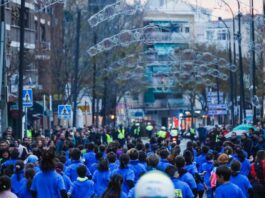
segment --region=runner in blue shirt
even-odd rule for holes
[[[80,165],[84,165],[83,164],[80,159],[81,155],[81,151],[77,148],[75,148],[71,151],[71,155],[72,163],[66,168],[65,173],[71,180],[72,182],[76,180],[78,176],[77,173],[77,169]],[[91,175],[88,169],[87,170],[87,175],[90,179],[91,177]]]
[[[151,155],[147,157],[147,171],[157,170],[157,166],[159,162],[159,156],[155,154],[151,154]]]
[[[123,177],[120,175],[114,175],[111,177],[111,181],[109,182],[107,190],[104,192],[101,198],[108,198],[112,197],[119,198],[127,198],[127,193],[123,192],[122,189],[123,181]]]
[[[34,175],[35,175],[35,170],[33,168],[29,168],[25,170],[25,176],[26,180],[23,183],[19,189],[18,196],[21,198],[33,198],[33,196],[30,190],[30,189]]]
[[[252,186],[250,183],[249,179],[244,175],[240,173],[241,165],[239,161],[235,160],[234,160],[231,165],[231,169],[232,173],[230,180],[230,182],[238,186],[242,191],[246,197],[253,197],[254,194]]]
[[[93,196],[94,194],[94,182],[88,179],[87,174],[87,167],[84,165],[80,165],[77,169],[78,177],[76,181],[74,181],[69,191],[68,192],[68,196],[72,198],[89,198]]]
[[[103,159],[99,162],[98,167],[98,171],[97,169],[93,175],[92,180],[94,181],[95,189],[95,196],[97,197],[101,197],[103,193],[104,193],[107,188],[108,184],[110,180],[110,173],[108,165],[108,161],[105,159]]]
[[[206,156],[206,158],[207,162],[203,163],[201,167],[200,173],[204,175],[203,178],[204,176],[204,180],[207,190],[207,198],[212,198],[213,196],[213,192],[211,188],[211,185],[210,180],[212,171],[214,168],[213,158],[213,154],[212,153],[208,153]]]
[[[178,172],[180,176],[180,180],[188,184],[192,191],[195,197],[197,196],[197,185],[193,176],[188,172],[184,169],[185,164],[185,160],[183,156],[177,156],[175,159],[176,166],[178,170]]]
[[[217,168],[216,173],[217,177],[217,181],[220,185],[217,188],[215,194],[215,198],[226,198],[230,197],[237,198],[246,198],[242,191],[238,186],[234,184],[229,181],[230,180],[231,172],[229,168],[225,166],[221,166]]]
[[[85,165],[86,165],[89,170],[90,168],[90,166],[95,163],[97,162],[96,159],[96,153],[94,151],[94,145],[93,143],[89,143],[87,147],[87,152],[84,156],[85,161]]]
[[[98,164],[101,159],[103,159],[103,154],[101,152],[97,152],[96,155],[96,162],[91,165],[89,169],[89,170],[91,174],[92,176],[97,169],[98,165]]]
[[[135,175],[135,178],[134,182],[136,183],[142,174],[144,174],[146,171],[145,167],[141,164],[140,164],[138,160],[139,156],[139,154],[137,150],[135,149],[131,149],[127,152],[129,152],[129,155],[130,159],[128,167],[133,170]]]
[[[250,171],[250,163],[248,159],[246,159],[245,155],[242,150],[237,150],[239,151],[236,151],[235,159],[239,160],[241,164],[241,168],[240,173],[246,176],[248,176]]]
[[[69,191],[72,184],[71,180],[70,179],[64,172],[64,167],[63,163],[60,162],[56,164],[56,172],[62,176],[64,181],[65,187],[67,192]]]
[[[203,163],[207,162],[206,158],[207,152],[208,154],[209,148],[207,146],[203,146],[202,148],[202,152],[196,159],[196,163],[198,170],[200,170]]]
[[[25,180],[26,180],[24,176],[24,162],[20,160],[19,159],[16,163],[15,168],[15,172],[11,177],[11,189],[13,193],[18,194],[19,189]]]
[[[116,164],[117,156],[114,152],[110,152],[107,154],[107,158],[109,163],[109,168],[110,172],[111,172],[119,167],[119,165],[117,162]]]
[[[166,171],[164,170],[168,167],[167,166],[171,165],[167,159],[167,158],[169,155],[169,153],[167,149],[162,149],[159,153],[159,154],[161,158],[159,163],[157,167],[157,169],[161,171]]]
[[[175,189],[175,193],[176,197],[187,198],[193,198],[194,196],[189,186],[184,182],[179,180],[178,177],[179,176],[177,170],[177,168],[172,165],[171,165],[167,167],[165,172],[166,172],[171,179],[174,185]]]
[[[120,167],[114,170],[111,175],[121,175],[123,178],[123,183],[122,188],[123,192],[128,193],[131,188],[134,187],[135,174],[134,174],[133,170],[131,170],[128,166],[129,160],[129,156],[126,154],[122,154],[120,157]]]
[[[40,198],[67,198],[67,194],[62,176],[55,172],[54,154],[53,151],[48,150],[44,152],[43,153],[40,164],[41,172],[38,173],[34,176],[31,187],[31,190],[33,194],[33,197]]]

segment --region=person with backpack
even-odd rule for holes
[[[259,152],[258,150],[256,157],[255,162],[251,164],[250,171],[250,175],[251,181],[254,191],[254,197],[257,198],[261,198],[264,196],[265,192],[265,152],[264,150],[260,150]]]

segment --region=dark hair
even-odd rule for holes
[[[109,162],[110,163],[114,163],[116,161],[117,157],[117,156],[114,152],[110,152],[107,154],[107,158]]]
[[[95,156],[96,160],[100,161],[103,157],[103,153],[99,152],[97,152]]]
[[[72,160],[80,160],[81,153],[80,149],[76,148],[73,148],[71,152],[71,156]]]
[[[156,168],[159,162],[159,157],[155,154],[150,155],[147,159],[147,165],[151,167]]]
[[[142,162],[146,162],[146,157],[147,157],[145,152],[143,151],[139,151],[139,161]]]
[[[7,176],[1,176],[0,179],[0,192],[1,192],[11,189],[11,181],[9,177]]]
[[[24,162],[21,160],[17,160],[15,167],[15,173],[18,181],[22,180],[21,179],[21,171],[23,171],[24,167]]]
[[[129,151],[129,156],[131,160],[137,160],[139,158],[139,154],[137,150],[136,149],[132,149],[130,150]]]
[[[99,147],[99,151],[102,153],[104,153],[106,149],[106,146],[103,144],[102,143]]]
[[[57,162],[56,165],[56,170],[58,173],[62,173],[64,170],[64,164],[61,162]]]
[[[81,165],[77,168],[77,172],[78,176],[82,178],[86,177],[87,173],[87,167],[85,165]]]
[[[175,166],[171,165],[167,166],[167,167],[165,171],[165,172],[170,178],[174,177],[175,173],[177,172],[177,168]]]
[[[256,155],[256,162],[262,162],[260,161],[264,160],[265,156],[265,151],[263,150],[259,150]]]
[[[209,161],[213,159],[213,154],[211,153],[207,153],[206,158],[207,161]]]
[[[231,169],[232,173],[238,173],[240,171],[241,167],[241,163],[237,160],[233,160],[231,165]]]
[[[160,150],[159,154],[162,159],[166,159],[168,157],[169,153],[167,149],[164,149]]]
[[[179,157],[178,155],[175,159],[175,163],[177,168],[183,168],[185,165],[185,161],[184,157],[179,155]]]
[[[246,157],[243,151],[241,150],[237,150],[236,152],[237,156],[241,163],[242,162],[244,161]]]
[[[201,150],[203,154],[207,154],[209,150],[210,149],[206,146],[202,146],[202,149]]]
[[[123,177],[120,175],[113,175],[111,178],[110,182],[109,182],[107,190],[104,192],[101,198],[120,198],[121,192],[122,194],[122,189]]]
[[[13,159],[18,159],[19,153],[20,152],[16,149],[15,149],[11,151],[10,154],[10,158]]]
[[[87,150],[89,151],[93,151],[94,147],[94,144],[93,143],[89,143],[87,146]]]
[[[29,169],[26,169],[25,174],[25,176],[27,180],[27,190],[31,191],[30,190],[33,178],[35,174],[35,170],[31,168],[27,168]]]
[[[185,160],[186,164],[191,164],[193,160],[193,154],[188,150],[186,150],[183,155]]]
[[[216,175],[223,178],[225,180],[223,181],[228,181],[230,180],[231,172],[231,171],[228,167],[224,166],[219,166],[221,167],[218,167],[216,171]]]
[[[43,172],[47,172],[55,169],[55,161],[54,156],[55,158],[54,152],[51,150],[45,150],[42,154],[42,156],[40,162],[40,167]]]
[[[120,159],[120,168],[122,168],[122,169],[127,167],[127,166],[129,162],[129,155],[125,154],[123,154],[121,155],[119,161]]]
[[[144,150],[144,146],[143,143],[137,143],[136,148],[138,151]]]
[[[107,160],[105,159],[101,159],[98,165],[98,170],[102,172],[110,170],[109,169],[109,165]]]

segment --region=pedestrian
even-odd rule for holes
[[[31,187],[31,190],[33,194],[33,197],[40,198],[67,198],[67,193],[62,176],[55,172],[55,156],[53,151],[49,150],[43,152],[42,157],[40,163],[41,172],[38,173],[34,176]]]
[[[56,172],[62,176],[64,181],[65,187],[67,192],[69,191],[72,184],[71,180],[64,172],[64,164],[61,162],[57,162],[56,165]]]
[[[93,143],[89,143],[87,146],[87,152],[84,154],[85,164],[87,166],[88,170],[91,166],[93,164],[96,162],[96,153],[94,151],[94,145]]]
[[[17,196],[13,193],[11,191],[11,181],[9,177],[4,175],[5,176],[0,176],[0,198],[17,198]]]
[[[73,182],[71,187],[69,191],[68,192],[68,196],[71,198],[89,198],[93,197],[94,193],[94,182],[88,179],[87,174],[87,167],[84,165],[80,165],[77,169],[77,173],[78,175],[77,180]]]
[[[254,191],[254,197],[256,198],[260,198],[264,196],[265,192],[265,152],[264,150],[260,150],[259,152],[258,150],[256,157],[255,162],[251,164],[250,175],[251,181]]]
[[[167,167],[168,165],[169,167],[170,163],[167,158],[168,158],[169,154],[169,151],[166,149],[164,148],[159,151],[160,159],[159,163],[157,167],[157,169],[161,171],[165,171],[165,170]]]
[[[134,187],[135,175],[133,170],[128,167],[129,160],[129,156],[126,154],[122,154],[120,157],[120,166],[112,172],[112,176],[117,174],[122,176],[123,177],[122,190],[123,192],[128,193],[130,189]]]
[[[207,161],[203,163],[201,167],[200,172],[203,176],[205,184],[207,194],[207,198],[213,198],[213,191],[210,180],[212,171],[213,171],[214,165],[213,158],[213,154],[211,153],[207,153],[206,158]]]
[[[108,187],[104,193],[103,194],[101,198],[127,198],[126,192],[125,194],[122,190],[123,181],[123,177],[120,175],[113,175],[111,178],[110,183],[109,181]]]
[[[239,161],[235,160],[234,160],[231,165],[231,176],[230,181],[234,184],[238,186],[242,191],[244,193],[245,197],[253,197],[254,192],[253,191],[252,185],[250,183],[249,179],[244,175],[240,173],[241,167],[241,163]]]
[[[20,160],[19,159],[16,163],[15,169],[15,173],[11,176],[11,189],[13,193],[18,194],[19,189],[20,187],[26,179],[25,180],[24,173],[24,162]]]
[[[231,172],[229,168],[225,166],[221,166],[217,168],[216,173],[217,177],[217,181],[220,185],[217,188],[215,194],[215,198],[225,198],[229,197],[238,198],[245,198],[245,196],[240,188],[234,184],[230,182],[230,180]]]
[[[101,159],[98,165],[98,167],[94,174],[93,175],[92,179],[94,183],[95,189],[95,197],[101,197],[103,193],[104,193],[107,188],[108,184],[110,180],[110,174],[111,174],[109,170],[109,164],[107,160],[105,159]]]
[[[145,165],[144,167],[143,165],[139,163],[139,153],[135,148],[128,150],[128,154],[130,158],[130,160],[128,166],[130,169],[134,171],[135,177],[134,182],[136,183],[142,174],[143,175],[146,171]]]
[[[23,183],[19,188],[18,194],[19,198],[33,198],[33,196],[31,190],[30,190],[32,183],[33,178],[35,174],[35,170],[33,168],[29,168],[25,170],[25,176],[26,180]]]
[[[199,128],[197,128],[199,139],[200,143],[204,143],[207,136],[207,129],[205,127],[204,128],[202,124],[199,124]]]

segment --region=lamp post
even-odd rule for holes
[[[235,15],[233,10],[230,5],[231,4],[229,4],[224,0],[221,1],[226,5],[230,12],[232,16],[232,21],[233,37],[233,64],[235,65],[237,64],[236,59],[236,44],[235,35],[236,37],[235,28]],[[234,72],[233,75],[233,86],[234,84],[233,90],[233,94],[234,96],[233,101],[235,106],[237,102],[237,72]],[[231,38],[231,33],[230,36],[230,41],[232,37]],[[235,124],[235,119],[234,122]]]
[[[238,8],[238,35],[237,33],[238,41],[239,59],[240,78],[240,122],[242,123],[245,117],[246,117],[245,106],[245,100],[244,85],[244,81],[243,76],[244,78],[244,73],[242,59],[242,49],[241,42],[242,44],[241,29],[241,15],[240,6],[240,2],[241,1],[237,0]]]
[[[233,96],[234,91],[233,80],[234,82],[233,77],[233,72],[230,70],[230,99],[232,104],[231,105],[231,123],[233,127],[235,123],[234,120],[234,94]],[[231,41],[231,33],[229,28],[225,22],[221,17],[217,18],[223,23],[226,28],[228,32],[228,42],[229,58],[230,65],[232,65],[232,58]]]

